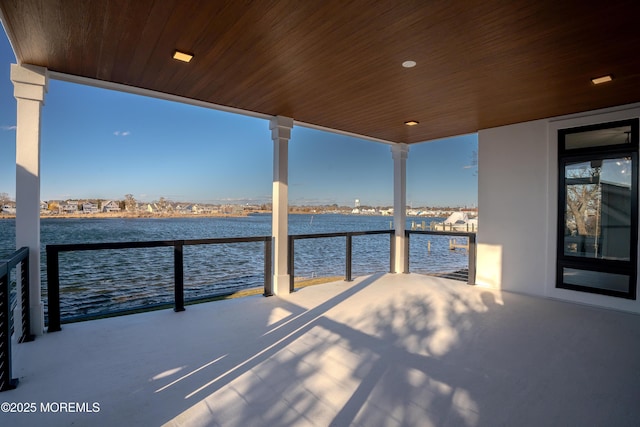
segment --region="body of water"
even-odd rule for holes
[[[137,307],[152,304],[173,302],[173,247],[71,252],[59,253],[62,318]],[[229,237],[266,236],[271,235],[271,215],[251,215],[239,218],[150,218],[68,219],[42,218],[41,224],[43,296],[46,296],[46,262],[45,247],[49,244],[89,243],[125,241],[180,240]],[[184,278],[186,299],[263,286],[264,242],[232,244],[184,246]],[[295,278],[345,276],[345,237],[295,241]],[[411,272],[434,273],[456,271],[467,267],[468,261],[466,251],[449,251],[448,246],[449,238],[445,236],[423,236],[413,235],[411,249]],[[306,234],[390,229],[392,217],[328,214],[310,215],[289,215],[289,234]],[[374,235],[353,237],[353,277],[387,271],[389,267],[389,235]],[[0,220],[0,260],[14,251],[15,235],[15,220]],[[427,241],[431,241],[431,252],[427,252]],[[424,219],[427,225],[434,219]]]

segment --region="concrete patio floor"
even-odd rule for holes
[[[190,306],[181,314],[168,310],[67,325],[59,332],[39,337],[34,342],[14,345],[14,375],[20,378],[18,389],[0,393],[0,402],[36,404],[36,413],[0,413],[1,426],[161,426],[492,426],[625,426],[640,426],[640,316],[469,286],[459,282],[413,274],[407,275],[380,274],[347,282],[338,282],[305,288],[285,298],[250,297]],[[62,402],[87,403],[74,408],[100,411],[85,413],[42,412],[59,409]]]

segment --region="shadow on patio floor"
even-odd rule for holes
[[[16,364],[22,377],[19,388],[1,395],[8,402],[99,402],[99,413],[68,413],[2,414],[13,425],[67,425],[71,424],[112,425],[328,426],[426,425],[636,425],[640,415],[635,399],[640,393],[640,324],[638,316],[466,286],[458,282],[419,275],[382,275],[365,277],[351,283],[337,282],[304,289],[284,298],[251,297],[190,307],[183,314],[167,311],[68,325],[62,331],[16,347]]]

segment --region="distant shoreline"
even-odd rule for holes
[[[56,214],[48,214],[40,215],[41,219],[118,219],[125,219],[129,218],[133,219],[138,218],[180,218],[203,217],[246,217],[250,213],[234,214],[211,213],[201,214],[187,214],[165,213],[160,214],[144,212],[134,213],[112,212],[106,213],[100,212],[102,213],[96,213]],[[15,219],[16,215],[14,214],[6,214],[0,213],[0,219]]]
[[[187,213],[160,213],[138,212],[134,213],[126,212],[116,212],[80,213],[71,214],[67,213],[57,214],[41,214],[39,218],[44,219],[52,218],[53,219],[124,219],[153,218],[202,218],[239,218],[246,217],[252,214],[271,214],[271,211],[261,211],[257,210],[240,213],[201,213],[197,214]],[[15,219],[16,215],[3,213],[0,212],[0,220],[5,219]],[[294,211],[289,214],[303,214],[314,215],[323,214],[326,212],[302,212]]]
[[[69,213],[57,214],[41,214],[40,219],[130,219],[153,218],[159,219],[166,218],[241,218],[246,217],[252,214],[271,214],[271,211],[250,211],[241,213],[201,213],[197,214],[187,213],[160,213],[138,212],[134,213],[126,212],[113,212],[83,213],[67,214]],[[386,216],[393,219],[393,216],[376,214],[354,214],[350,212],[337,212],[333,211],[327,212],[309,212],[293,210],[288,214],[299,215],[314,215],[333,214],[363,216]],[[423,219],[436,218],[441,218],[442,216],[407,215],[407,218],[419,218]],[[0,212],[0,220],[7,219],[15,219],[16,214],[8,214]]]

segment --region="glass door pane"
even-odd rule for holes
[[[586,162],[570,163],[565,166],[565,217],[564,254],[569,256],[616,260],[630,260],[631,252],[631,160],[627,156],[613,159],[596,159]]]

